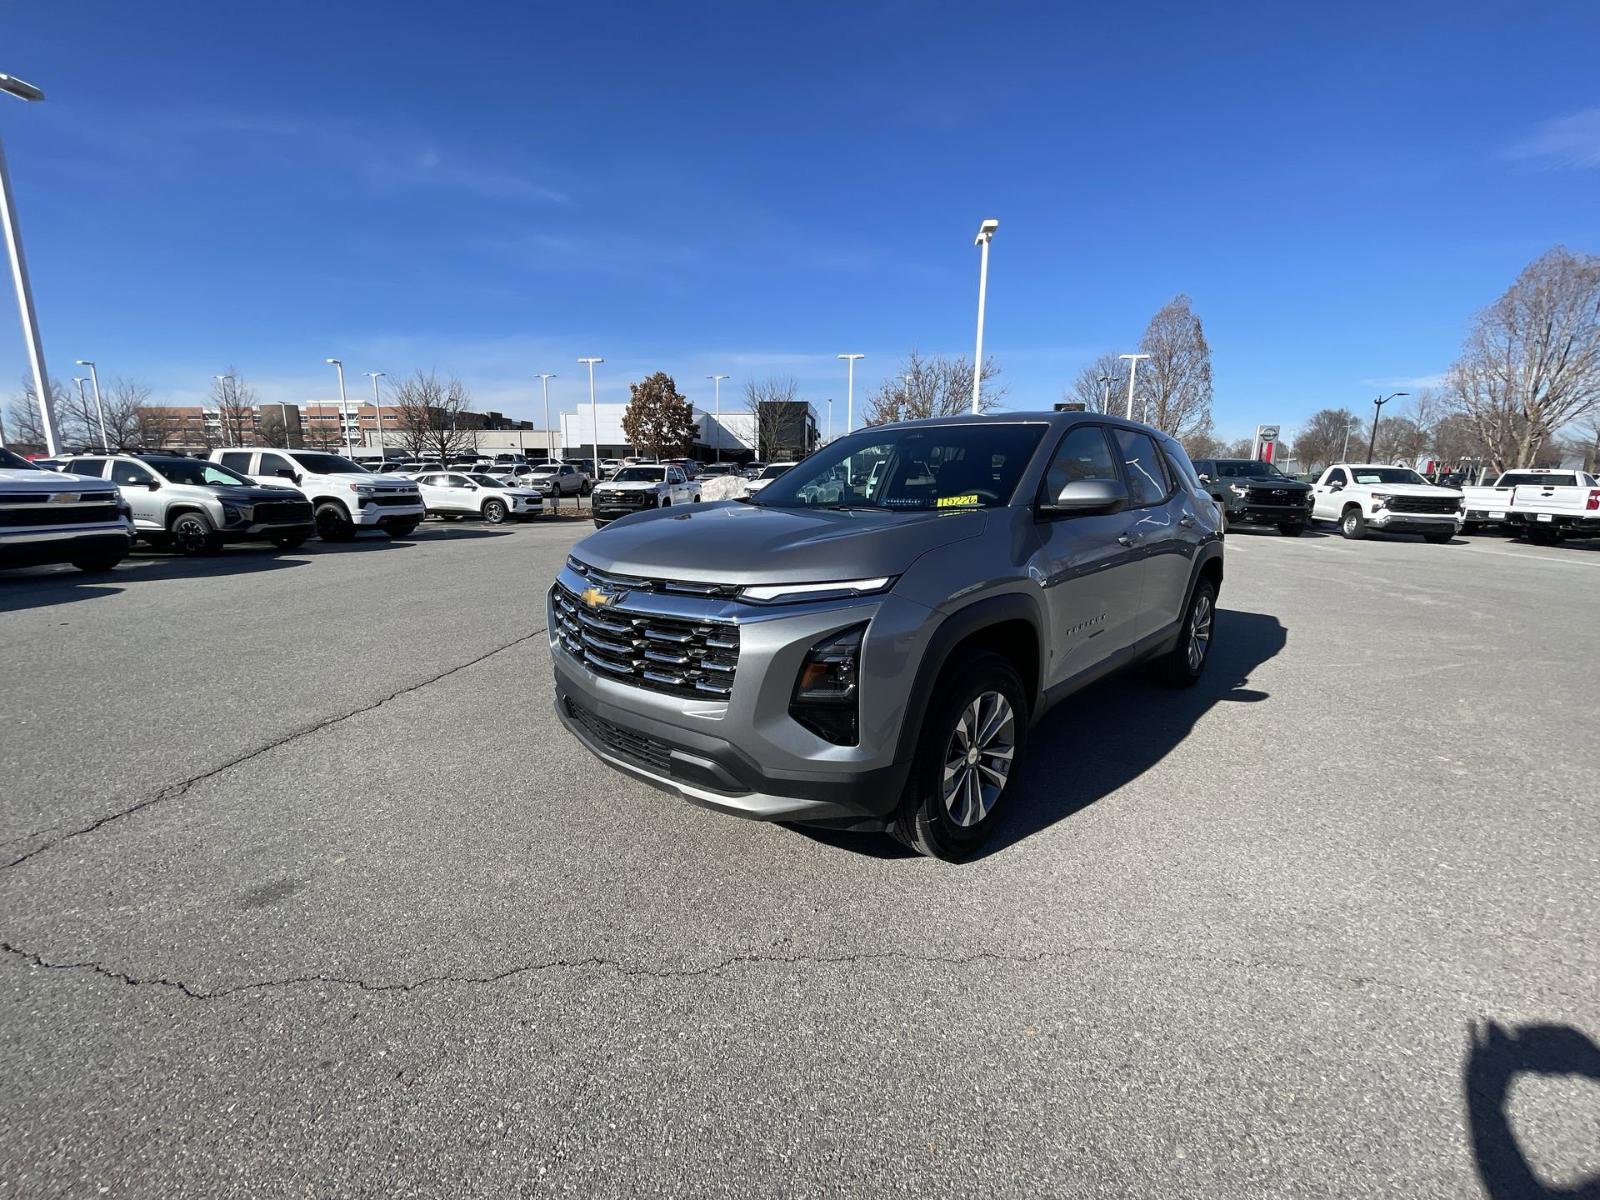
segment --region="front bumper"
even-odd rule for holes
[[[1393,512],[1385,509],[1366,516],[1367,524],[1375,530],[1393,532],[1439,533],[1444,531],[1459,532],[1462,522],[1461,513],[1434,514]]]
[[[126,555],[136,541],[131,521],[101,524],[84,524],[51,528],[45,527],[0,529],[0,566],[15,567],[65,562],[120,550]]]
[[[1224,506],[1230,523],[1241,524],[1265,524],[1276,525],[1294,523],[1308,523],[1311,518],[1311,509],[1307,504],[1283,505],[1272,505],[1254,504],[1243,501],[1235,501]]]
[[[419,497],[414,503],[399,504],[387,503],[375,503],[372,498],[359,497],[359,506],[353,513],[354,523],[361,528],[381,528],[400,523],[419,523],[427,516],[427,510]]]

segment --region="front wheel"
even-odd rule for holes
[[[355,535],[355,528],[346,510],[338,503],[331,501],[325,501],[316,507],[314,515],[317,533],[320,539],[330,542],[343,542],[352,540]]]
[[[1023,751],[1027,729],[1027,703],[1020,675],[1010,660],[990,652],[976,652],[945,669],[925,717],[905,794],[890,831],[896,838],[924,855],[955,863],[970,855],[990,836],[1014,787],[1015,769]]]
[[[416,530],[419,520],[409,520],[390,524],[385,527],[385,531],[392,540],[410,536]]]
[[[592,482],[586,481],[579,486],[578,493],[581,497],[586,497],[590,495],[593,489]]]
[[[1352,505],[1344,511],[1340,519],[1340,531],[1342,536],[1350,540],[1358,540],[1364,537],[1367,531],[1365,518],[1360,509]]]
[[[93,555],[87,555],[71,560],[71,565],[78,569],[87,573],[107,572],[115,568],[125,556],[125,551],[118,550],[101,552]]]
[[[1303,535],[1307,527],[1306,522],[1300,521],[1298,522],[1287,522],[1279,524],[1279,530],[1281,535],[1291,537],[1297,537]]]
[[[1159,664],[1159,670],[1169,684],[1176,687],[1190,687],[1199,681],[1208,660],[1214,634],[1216,591],[1215,584],[1203,577],[1196,584],[1183,620],[1178,642]]]
[[[173,547],[182,555],[193,557],[204,556],[214,553],[220,548],[221,539],[210,522],[203,514],[191,512],[181,514],[174,520],[170,528],[170,534]]]
[[[490,499],[483,504],[482,511],[482,517],[488,523],[495,525],[503,524],[508,520],[509,511],[504,501],[496,499]]]

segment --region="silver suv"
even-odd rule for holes
[[[557,713],[568,729],[607,764],[706,806],[747,817],[889,831],[924,854],[954,860],[975,851],[1000,819],[1030,727],[1052,704],[1116,668],[1153,659],[1173,684],[1193,684],[1207,663],[1223,569],[1221,517],[1178,442],[1141,424],[1091,414],[1061,412],[945,419],[868,428],[826,446],[749,499],[630,514],[577,544],[547,597]]]

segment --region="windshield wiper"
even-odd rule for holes
[[[831,511],[885,511],[883,507],[875,504],[857,503],[833,503],[821,507]]]

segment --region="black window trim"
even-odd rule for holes
[[[1176,484],[1164,462],[1165,452],[1156,437],[1142,429],[1123,426],[1111,426],[1113,432],[1126,432],[1133,436],[1142,436],[1153,445],[1157,453],[1157,459],[1163,463],[1163,473],[1169,475],[1167,492],[1159,499],[1145,504],[1136,504],[1132,502],[1134,498],[1133,479],[1114,436],[1112,440],[1113,458],[1123,475],[1123,482],[1128,491],[1130,503],[1121,511],[1134,512],[1163,506],[1171,501],[1177,490]]]

